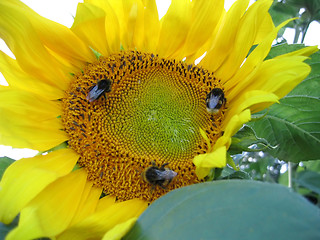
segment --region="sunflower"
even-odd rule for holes
[[[36,149],[42,153],[37,156],[17,161],[6,170],[0,184],[0,221],[7,224],[19,215],[19,225],[8,234],[7,239],[31,239],[45,237],[60,239],[118,239],[127,232],[140,214],[147,208],[148,204],[171,190],[203,181],[213,168],[221,168],[227,165],[227,153],[232,137],[242,125],[250,120],[251,113],[261,110],[277,102],[308,75],[310,67],[303,62],[311,54],[316,51],[317,47],[310,47],[268,60],[264,60],[279,29],[289,21],[275,27],[268,12],[272,0],[259,0],[248,8],[248,0],[238,0],[226,13],[223,1],[203,1],[173,0],[164,18],[159,20],[155,0],[132,0],[128,1],[108,0],[89,0],[79,4],[73,25],[70,29],[40,16],[18,0],[9,0],[0,2],[0,34],[14,54],[15,60],[0,52],[0,69],[8,82],[8,87],[1,87],[0,98],[1,117],[0,128],[1,144],[22,148]],[[194,62],[202,56],[202,60],[198,64]]]

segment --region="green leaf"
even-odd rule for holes
[[[254,131],[251,127],[245,125],[245,126],[238,131],[232,138],[232,143],[228,151],[231,155],[233,155],[241,153],[244,151],[249,152],[256,152],[264,150],[268,147],[271,147],[269,143],[264,139],[260,138],[257,137]],[[256,148],[248,148],[254,144],[258,145],[257,146]]]
[[[320,7],[320,1],[318,0],[286,0],[286,1],[288,4],[289,5],[297,7],[303,9],[311,15],[313,20],[320,20],[314,17],[317,16],[318,13],[319,15]]]
[[[297,173],[297,177],[294,179],[293,179],[295,183],[296,183],[300,186],[309,189],[314,192],[318,194],[320,194],[320,174],[316,172],[310,171],[302,171]]]
[[[284,186],[288,186],[289,185],[288,178],[288,171],[287,171],[284,173],[280,174],[278,181],[278,183]]]
[[[271,184],[254,181],[238,180],[228,180],[203,183],[189,186],[172,191],[163,197],[155,201],[140,217],[134,226],[124,239],[154,240],[163,239],[169,240],[184,239],[208,239],[212,240],[231,239],[244,239],[248,240],[267,239],[320,239],[320,210],[298,194],[292,192],[287,188],[277,184]]]
[[[286,44],[280,44],[275,46],[271,48],[271,50],[266,58],[266,59],[270,59],[280,55],[295,51],[301,49],[305,47],[303,44],[288,44],[284,43]]]
[[[309,170],[320,173],[320,161],[307,161],[309,162],[305,162],[304,161],[303,166],[305,166],[307,170]]]
[[[15,162],[15,160],[7,157],[1,157],[0,160],[0,179],[1,179],[4,172],[6,170],[8,166],[14,162]]]
[[[223,179],[247,179],[247,180],[251,179],[250,175],[246,172],[242,171],[241,170],[237,171],[231,168],[227,167],[225,168],[224,168],[221,174],[220,178]]]
[[[269,12],[275,25],[277,26],[281,23],[288,19],[298,16],[300,8],[293,6],[291,6],[285,3],[281,2],[274,1],[274,2],[269,10]]]
[[[262,119],[251,122],[247,125],[252,126],[258,137],[265,138],[271,145],[279,147],[272,149],[267,149],[273,156],[285,161],[297,162],[311,160],[320,160],[320,90],[320,54],[318,52],[312,55],[312,59],[307,61],[312,68],[310,75],[289,94],[280,100],[280,104],[275,104],[270,107],[268,111],[264,111],[253,115],[253,118],[258,118],[266,114]],[[289,45],[282,45],[272,49],[270,55],[274,56],[295,50],[301,46],[297,45],[291,46]]]

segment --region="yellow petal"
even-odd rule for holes
[[[127,22],[125,18],[123,2],[125,1],[119,0],[108,0],[108,2],[113,10],[117,19],[118,19],[119,29],[120,43],[121,43],[123,48],[126,49],[127,49],[127,43],[125,39],[123,39],[123,37],[127,28]],[[102,1],[100,0],[89,0],[97,3]]]
[[[63,127],[61,121],[60,123],[58,119],[56,120],[43,121],[41,126],[36,123],[25,125],[27,124],[22,123],[17,119],[13,120],[16,115],[5,114],[9,116],[2,116],[0,123],[0,143],[4,145],[8,145],[17,148],[28,148],[40,151],[45,151],[50,149],[68,140],[69,138],[67,134],[64,131],[60,130]]]
[[[233,115],[229,121],[225,121],[224,128],[225,130],[223,136],[220,137],[216,142],[214,146],[214,149],[220,148],[222,146],[226,146],[228,150],[231,143],[231,137],[242,127],[244,123],[249,122],[251,119],[251,113],[249,109],[243,110],[245,111],[238,113],[240,114]]]
[[[87,182],[85,189],[80,202],[79,205],[78,209],[70,224],[70,226],[71,226],[81,221],[93,213],[96,209],[97,205],[99,202],[99,197],[101,196],[102,190],[101,188],[94,187],[92,186],[93,182]]]
[[[264,103],[273,103],[278,102],[278,98],[275,94],[271,93],[268,91],[254,90],[250,90],[252,91],[248,91],[234,99],[230,104],[229,110],[226,113],[224,121],[224,125],[229,122],[232,117],[239,114],[242,112],[246,109],[256,109],[257,104]]]
[[[143,49],[144,39],[144,6],[140,0],[131,0],[123,1],[115,0],[111,0],[107,2],[109,2],[117,17],[119,22],[120,36],[120,40],[122,47],[126,50],[130,49],[134,50],[136,48]],[[94,2],[99,2],[99,0],[91,0]]]
[[[79,169],[65,176],[60,178],[48,186],[38,195],[21,211],[19,224],[18,227],[10,232],[7,237],[8,240],[33,239],[43,237],[53,237],[60,233],[67,228],[78,207],[86,184],[87,174],[83,169]]]
[[[212,168],[222,168],[226,166],[226,148],[225,146],[221,146],[213,151],[213,152],[202,154],[200,154],[195,157],[194,156],[193,163],[195,164],[196,168],[196,173],[199,179],[203,179],[206,175],[207,176]]]
[[[156,48],[159,36],[160,28],[160,24],[158,15],[157,6],[155,0],[145,0],[144,17],[144,50],[151,53],[156,51]]]
[[[270,0],[261,0],[254,3],[248,10],[242,19],[241,19],[237,35],[235,37],[234,44],[232,49],[228,57],[216,72],[216,77],[226,80],[232,77],[240,67],[247,55],[252,46],[253,45],[257,35],[258,29],[263,23],[263,21],[266,15],[269,15],[268,10],[273,1]]]
[[[63,97],[64,92],[57,88],[47,83],[37,79],[24,72],[20,67],[16,60],[11,58],[2,52],[0,50],[0,71],[3,75],[8,83],[10,87],[17,88],[25,91],[29,91],[35,93],[44,97],[48,99],[58,99]]]
[[[226,13],[225,9],[222,9],[220,19],[211,35],[207,41],[201,46],[198,49],[195,53],[190,56],[186,57],[186,58],[185,62],[188,64],[199,64],[199,61],[204,58],[209,50],[213,48],[212,47],[216,41],[217,39],[216,35],[220,32],[221,28],[220,30],[222,24],[225,20]]]
[[[103,236],[102,240],[118,240],[122,239],[122,238],[133,226],[137,220],[137,218],[135,217],[133,218],[132,218],[123,223],[117,225],[109,231]]]
[[[293,56],[291,57],[287,57],[271,59],[263,62],[253,73],[243,80],[246,84],[245,86],[241,83],[233,89],[232,89],[228,95],[228,99],[229,97],[232,102],[234,98],[239,99],[240,95],[245,91],[250,91],[256,89],[260,89],[264,91],[274,93],[280,98],[284,96],[288,93],[309,74],[311,69],[310,66],[303,62],[308,57],[300,56]]]
[[[216,167],[220,167],[220,168],[225,166],[227,161],[226,151],[230,147],[231,141],[231,137],[242,127],[244,123],[248,122],[251,118],[251,114],[249,109],[246,110],[237,115],[233,115],[230,121],[227,122],[224,133],[216,142],[213,148],[213,152],[196,156],[193,161],[197,168],[196,173],[199,178],[203,178],[209,174],[211,169]]]
[[[203,129],[200,128],[199,131],[200,129],[200,134],[205,140],[205,141],[207,144],[209,151],[211,151],[211,144],[209,139],[206,133]]]
[[[97,206],[96,211],[97,212],[102,211],[108,207],[114,204],[115,204],[116,200],[116,197],[108,195],[109,196],[106,196],[100,199]]]
[[[40,97],[23,91],[5,90],[1,90],[0,98],[3,98],[0,105],[1,114],[0,123],[0,144],[9,145],[18,148],[29,148],[41,151],[44,151],[52,148],[69,139],[67,135],[62,129],[63,129],[61,118],[57,118],[60,111],[57,103],[46,100]]]
[[[23,3],[15,0],[11,0],[11,2],[21,9],[30,21],[41,40],[47,47],[53,51],[58,54],[73,65],[77,66],[78,68],[82,67],[85,62],[91,61],[95,60],[93,52],[68,28],[62,25],[41,16],[35,12],[30,8]]]
[[[69,240],[96,239],[100,239],[109,231],[119,224],[123,223],[131,219],[139,216],[146,208],[148,204],[144,201],[137,199],[130,200],[118,203],[114,203],[107,207],[96,212],[82,221],[74,225],[61,234],[58,239],[61,240]],[[117,234],[117,230],[113,230],[113,234]],[[121,226],[118,230],[122,230]]]
[[[66,89],[69,83],[68,73],[62,71],[63,67],[57,60],[50,55],[39,38],[37,33],[28,19],[27,19],[22,10],[17,7],[4,3],[0,3],[0,23],[1,29],[0,35],[5,41],[15,56],[21,68],[30,75],[55,87],[62,90]]]
[[[37,95],[23,91],[15,90],[8,88],[0,87],[0,107],[1,111],[9,111],[16,114],[21,118],[25,120],[35,121],[39,121],[39,122],[51,119],[54,119],[61,114],[61,106],[57,101],[53,101],[47,100]]]
[[[79,2],[77,9],[76,17],[73,24],[71,28],[72,31],[90,47],[101,54],[107,56],[110,52],[107,42],[105,28],[106,30],[105,21],[105,12],[100,8],[99,8],[94,5],[88,3],[84,4]]]
[[[276,59],[269,60],[264,62],[261,67],[257,73],[254,77],[254,81],[258,81],[260,84],[267,79],[271,79],[267,83],[261,87],[262,90],[273,92],[280,98],[281,98],[287,94],[297,85],[304,79],[308,76],[312,68],[307,64],[303,62],[307,57],[302,57],[296,56],[298,57],[292,57]],[[270,73],[273,73],[273,76],[270,76]]]
[[[192,19],[190,29],[187,36],[182,53],[181,57],[187,57],[193,55],[211,36],[217,25],[223,12],[224,6],[223,1],[192,1],[191,6],[192,4]]]
[[[0,221],[6,223],[10,223],[13,219],[24,206],[48,185],[57,179],[71,172],[79,157],[73,150],[67,149],[54,151],[46,155],[42,155],[31,158],[22,159],[15,162],[6,169],[0,184]]]
[[[161,26],[158,45],[157,46],[157,53],[162,57],[171,57],[175,55],[178,55],[185,41],[189,29],[191,24],[190,19],[191,12],[190,5],[191,5],[189,0],[173,0],[166,14],[161,21]]]
[[[62,25],[52,21],[46,19],[39,16],[38,18],[33,18],[32,24],[33,24],[42,41],[47,47],[69,62],[76,67],[79,68],[83,67],[85,63],[94,61],[95,57],[93,53],[88,46],[83,43],[70,29]]]
[[[120,49],[120,29],[119,22],[117,18],[117,16],[112,7],[109,3],[108,1],[94,0],[87,0],[89,1],[85,1],[85,3],[90,3],[100,8],[104,11],[105,17],[105,25],[106,43],[110,52],[111,53],[115,53],[119,51]]]
[[[141,49],[143,48],[144,40],[144,8],[140,0],[137,1],[133,0],[126,0],[128,1],[123,1],[124,13],[124,18],[126,23],[126,27],[124,33],[122,37],[124,44],[125,48],[132,49]]]
[[[106,30],[105,28],[107,41],[109,47],[110,53],[116,53],[119,51],[120,47],[120,29],[118,21],[115,14],[111,8],[110,6],[109,8],[106,12],[105,23]]]
[[[246,78],[251,72],[255,71],[258,67],[263,61],[268,54],[271,48],[273,40],[274,40],[277,35],[277,32],[291,20],[289,19],[281,24],[271,32],[265,38],[251,53],[237,73],[230,79],[226,81],[228,79],[222,79],[225,83],[225,87],[226,89],[230,89],[234,87],[233,92],[237,92],[238,93],[246,89],[247,85],[251,85],[251,82],[248,82]]]
[[[199,64],[205,68],[211,71],[215,72],[220,66],[231,51],[234,44],[236,34],[239,27],[240,21],[249,3],[249,0],[239,0],[234,3],[230,9],[226,14],[220,26],[219,30],[216,34],[214,43],[209,50],[206,55]]]
[[[275,26],[274,25],[272,18],[269,14],[266,14],[264,19],[263,22],[258,29],[258,31],[253,45],[259,44],[261,42],[270,34],[270,32],[274,31]]]

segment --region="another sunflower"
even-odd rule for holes
[[[174,0],[165,16],[159,21],[155,0],[139,0],[122,1],[114,0],[89,0],[79,4],[73,26],[69,29],[42,17],[17,0],[9,0],[0,2],[0,34],[15,56],[15,60],[2,53],[0,57],[1,71],[9,83],[9,87],[1,87],[0,97],[1,119],[0,125],[1,143],[19,148],[32,148],[44,153],[33,158],[19,160],[9,167],[2,178],[0,188],[0,220],[8,224],[20,213],[19,225],[7,235],[7,239],[32,239],[42,237],[62,239],[118,239],[126,232],[149,203],[173,189],[203,181],[212,169],[226,166],[226,155],[233,134],[246,122],[250,120],[251,113],[264,109],[285,95],[309,74],[310,67],[302,62],[318,48],[311,47],[264,61],[279,30],[286,22],[275,28],[268,12],[272,0],[260,0],[247,9],[249,0],[238,0],[228,12],[224,11],[223,1],[202,1]],[[142,177],[151,166],[164,174],[161,178],[146,182]],[[198,65],[194,61],[206,53]],[[258,46],[248,55],[253,45]],[[61,149],[63,142],[68,146]],[[81,168],[75,170],[76,163]]]

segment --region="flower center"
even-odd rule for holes
[[[154,69],[144,74],[136,74],[133,81],[132,87],[125,94],[117,106],[119,110],[115,116],[120,122],[122,131],[114,135],[115,138],[120,138],[121,143],[132,152],[138,155],[146,155],[154,158],[165,159],[172,161],[183,161],[192,157],[198,143],[200,143],[200,137],[195,133],[199,129],[201,122],[198,116],[201,116],[205,110],[204,106],[196,98],[198,91],[190,91],[193,86],[184,82],[179,82],[178,77],[174,74]],[[189,97],[185,92],[190,92]]]
[[[206,131],[212,145],[221,134],[220,124],[223,118],[224,109],[214,116],[206,110],[206,96],[214,88],[222,88],[220,82],[214,78],[213,74],[204,69],[173,60],[162,59],[155,55],[131,51],[117,54],[107,57],[100,57],[99,61],[88,65],[81,73],[75,75],[63,101],[63,113],[62,117],[65,128],[70,137],[68,145],[80,154],[79,165],[87,169],[90,178],[97,186],[102,187],[105,193],[114,195],[120,200],[139,198],[152,201],[170,190],[183,186],[199,182],[195,174],[195,167],[192,162],[195,156],[208,150],[207,144],[199,132],[200,128]],[[165,187],[162,183],[155,186],[141,177],[152,165],[161,172],[175,171],[174,178],[167,181]],[[165,168],[160,169],[163,164],[167,164]]]

